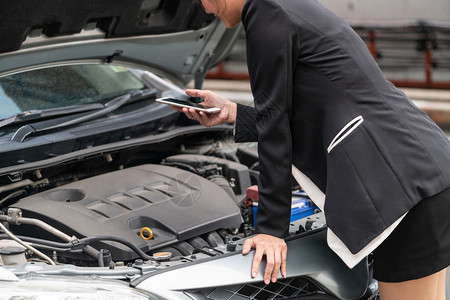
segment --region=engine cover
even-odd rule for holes
[[[64,232],[79,238],[91,236],[112,236],[124,238],[146,252],[200,235],[221,228],[227,228],[240,225],[242,221],[239,207],[224,190],[215,184],[197,175],[172,167],[148,164],[117,171],[83,180],[21,199],[15,206],[23,210],[23,217],[37,218],[46,222]],[[127,247],[119,243],[106,241],[92,245],[110,250],[114,260],[130,260],[138,257]],[[14,233],[35,237],[56,239],[42,230],[28,225],[10,226]],[[149,227],[153,233],[153,239],[145,240],[138,235],[142,227]]]

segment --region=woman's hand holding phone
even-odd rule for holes
[[[187,89],[186,94],[192,97],[198,97],[203,98],[204,101],[200,104],[206,107],[215,107],[220,108],[220,111],[215,113],[208,113],[191,108],[183,108],[172,106],[173,109],[179,111],[183,112],[188,118],[197,120],[203,125],[209,127],[226,123],[235,123],[236,119],[236,111],[237,107],[236,103],[232,102],[221,96],[213,92],[207,90]]]

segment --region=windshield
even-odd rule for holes
[[[14,114],[32,110],[43,110],[78,105],[94,103],[104,103],[112,98],[132,90],[143,89],[145,85],[125,67],[109,65],[98,65],[88,64],[84,65],[61,66],[30,71],[7,76],[0,78],[0,104],[2,108],[0,111],[0,119],[6,118]]]

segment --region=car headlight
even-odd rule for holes
[[[143,291],[138,290],[129,286],[125,283],[119,282],[115,282],[99,279],[98,277],[80,278],[75,278],[33,275],[29,274],[18,281],[12,282],[0,282],[0,299],[19,300],[46,300],[50,299],[67,300],[83,299],[84,300],[105,300],[118,299],[148,300],[155,299]]]

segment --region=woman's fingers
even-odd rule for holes
[[[205,113],[191,108],[182,108],[180,111],[184,113],[189,119],[194,119],[198,121],[203,125],[208,127],[214,125],[214,116]]]
[[[210,116],[203,112],[199,112],[200,119],[201,117],[200,123],[205,126],[210,126],[211,124]]]
[[[281,273],[284,278],[288,277],[287,276],[286,264],[287,258],[287,244],[286,246],[281,252]]]
[[[186,95],[187,94],[192,97],[201,97],[198,94],[202,92],[202,90],[194,89],[186,89],[185,93],[186,91]]]
[[[246,239],[243,246],[242,253],[244,255],[248,254],[251,250],[251,249],[255,247],[253,240],[253,238],[248,238],[250,239]]]
[[[185,107],[183,109],[182,107],[182,112],[185,113],[186,116],[190,119],[196,119],[196,113],[194,109],[190,109]]]
[[[268,250],[267,248],[265,252],[266,256],[266,268],[264,274],[264,280],[265,284],[269,284],[272,278],[272,274],[277,272],[275,269],[276,262],[275,259],[275,254],[274,249],[269,248]],[[275,276],[275,280],[274,283],[276,281],[276,277]]]
[[[205,98],[210,95],[215,94],[211,91],[207,90],[189,89],[186,89],[185,93],[192,97],[198,97]]]
[[[236,103],[234,103],[221,96],[210,91],[206,90],[187,89],[186,94],[193,97],[198,97],[203,98],[204,101],[200,103],[206,107],[217,107],[221,109],[220,112],[214,113],[210,113],[200,112],[196,110],[184,108],[181,110],[174,108],[175,109],[184,113],[185,113],[188,118],[197,120],[203,125],[208,127],[218,125],[225,123],[235,123],[236,121],[237,107]]]
[[[273,277],[271,279],[273,283],[277,281],[278,274],[282,263],[281,256],[281,251],[276,251],[272,254],[274,254],[274,265],[271,276]]]
[[[256,249],[252,264],[251,273],[253,278],[256,277],[260,265],[264,255],[266,256],[266,268],[264,272],[264,281],[267,285],[271,281],[276,283],[280,269],[283,277],[286,277],[286,268],[287,246],[283,239],[268,235],[260,234],[252,238],[245,241],[242,252],[244,255],[249,253],[251,248],[255,248]]]
[[[192,97],[195,97],[202,98],[205,103],[205,104],[209,104],[209,102],[214,101],[214,97],[215,99],[217,95],[210,91],[204,90],[190,89],[185,90],[186,94]]]
[[[217,107],[221,108],[229,101],[223,97],[211,91],[207,90],[186,89],[186,94],[192,97],[198,97],[203,99],[202,105],[210,107]]]
[[[256,247],[255,255],[254,256],[252,265],[251,274],[253,278],[257,275],[261,261],[265,251],[261,248],[260,247]]]

